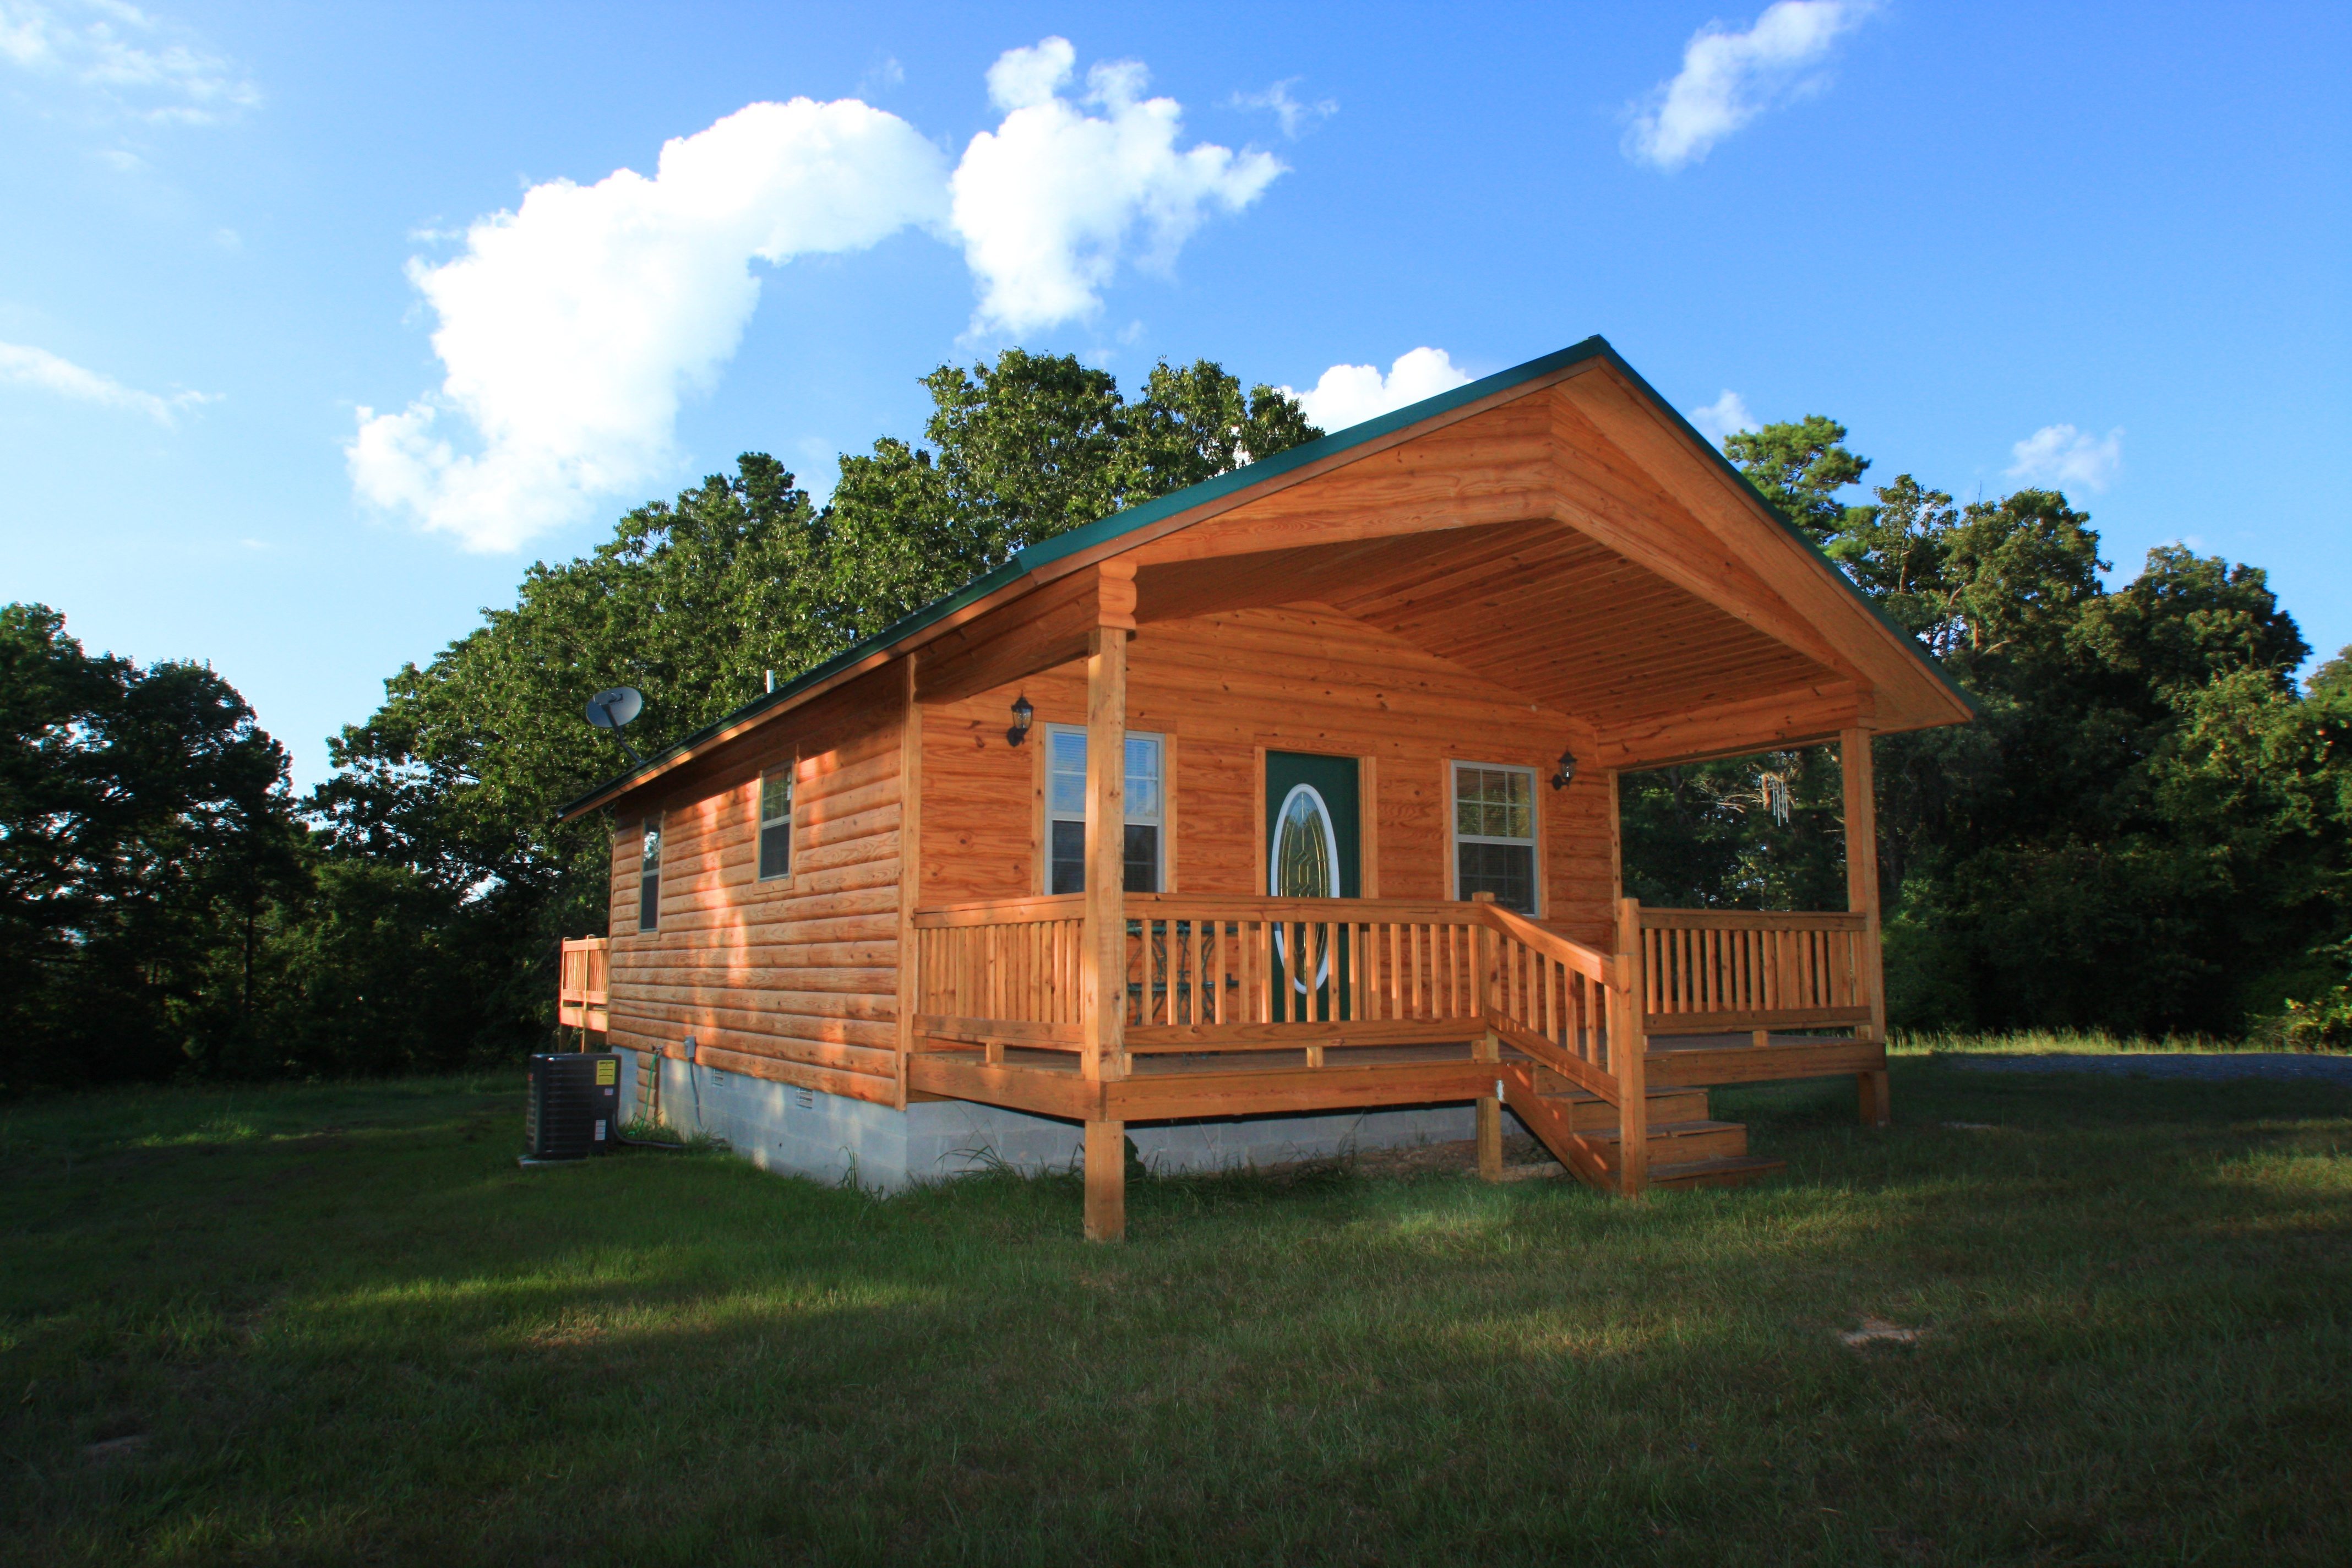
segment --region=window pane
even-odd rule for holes
[[[793,778],[790,769],[780,769],[764,775],[761,782],[761,818],[763,824],[788,817],[791,810]]]
[[[659,875],[656,869],[641,877],[639,930],[650,932],[657,927],[659,893]]]
[[[1055,894],[1084,892],[1085,889],[1085,834],[1083,823],[1057,820],[1051,824],[1049,891]]]
[[[1462,767],[1455,769],[1457,836],[1487,838],[1507,838],[1531,842],[1535,837],[1531,774],[1515,770]]]
[[[1491,892],[1499,905],[1528,916],[1535,913],[1532,847],[1522,846],[1465,843],[1457,846],[1459,896],[1466,900],[1478,892]]]
[[[1161,817],[1161,747],[1158,739],[1129,737],[1126,744],[1127,775],[1125,783],[1127,820],[1156,823]]]
[[[762,826],[759,833],[759,877],[763,879],[784,877],[790,873],[791,825],[788,819]]]
[[[1083,815],[1085,808],[1085,787],[1087,737],[1083,731],[1056,730],[1049,732],[1050,760],[1049,810],[1055,814]]]
[[[661,828],[657,819],[648,819],[644,826],[642,854],[642,870],[649,873],[658,868],[661,857]]]
[[[1130,892],[1153,893],[1158,891],[1159,846],[1158,826],[1130,824],[1125,827],[1124,858],[1124,889]]]

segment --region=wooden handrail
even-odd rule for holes
[[[1234,895],[1131,894],[1124,900],[1129,918],[1211,918],[1328,922],[1336,920],[1358,922],[1469,925],[1477,922],[1479,906],[1468,901],[1301,898],[1273,898]]]
[[[1483,911],[1486,922],[1496,930],[1595,982],[1604,984],[1613,984],[1613,962],[1610,956],[1494,903],[1471,906]]]
[[[1503,1040],[1586,1089],[1614,1100],[1615,1059],[1612,1054],[1610,1019],[1622,1009],[1624,999],[1618,991],[1616,961],[1483,898],[1474,905],[1484,927],[1486,973],[1480,1010],[1486,1026]]]
[[[1017,924],[1082,917],[1083,895],[1063,894],[963,901],[914,911],[913,921],[918,930],[964,929],[980,926]]]
[[[1867,915],[1854,911],[1764,911],[1739,910],[1642,908],[1640,913],[1643,930],[1745,930],[1766,931],[1809,930],[1862,931],[1866,928]]]

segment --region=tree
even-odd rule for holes
[[[305,837],[292,812],[283,749],[259,728],[244,699],[207,667],[167,660],[143,668],[118,657],[89,655],[50,607],[16,603],[0,609],[0,960],[11,982],[0,994],[7,1083],[93,1081],[162,1075],[184,1067],[236,1061],[249,1054],[263,994],[265,929],[277,900],[299,895],[306,881]]]
[[[849,640],[881,629],[1007,561],[1023,548],[1320,436],[1290,397],[1262,384],[1244,395],[1238,381],[1210,361],[1180,369],[1158,363],[1136,403],[1124,402],[1111,375],[1068,356],[1043,356],[1008,348],[991,365],[941,366],[923,380],[935,404],[921,447],[885,437],[865,456],[845,456],[828,514],[832,569],[827,592]]]
[[[1843,447],[1844,427],[1817,416],[1727,441],[1751,479],[1972,694],[1981,715],[1971,726],[1883,738],[1877,744],[1881,883],[1887,889],[1889,992],[1898,1022],[1954,1026],[2071,1024],[2127,1030],[2233,1032],[2299,997],[2311,1030],[2336,996],[2352,1020],[2342,943],[2352,926],[2352,765],[2342,751],[2344,667],[2331,663],[2299,692],[2290,674],[2309,651],[2258,569],[2160,546],[2133,581],[2110,593],[2091,520],[2055,491],[2030,489],[1961,508],[1906,473],[1875,490],[1873,506],[1843,499],[1869,466]],[[1677,902],[1794,904],[1807,889],[1834,900],[1836,772],[1821,752],[1776,754],[1628,778],[1623,797],[1628,876],[1639,896]],[[1791,805],[1786,815],[1755,809],[1768,780],[1785,781]]]
[[[1858,521],[1857,508],[1838,499],[1838,492],[1859,482],[1871,464],[1844,447],[1847,427],[1822,416],[1809,416],[1800,421],[1770,424],[1759,430],[1734,433],[1724,440],[1726,454],[1738,465],[1768,502],[1819,544],[1831,547]]]

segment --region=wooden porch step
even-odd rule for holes
[[[1746,1125],[1710,1119],[1704,1089],[1667,1088],[1648,1090],[1648,1179],[1652,1186],[1683,1188],[1738,1185],[1777,1173],[1785,1168],[1783,1161],[1748,1155]],[[1592,1185],[1613,1188],[1622,1167],[1617,1109],[1590,1093],[1571,1089],[1533,1093],[1515,1089],[1510,1099],[1522,1121],[1574,1175]]]
[[[1546,1100],[1559,1105],[1578,1132],[1604,1129],[1614,1130],[1619,1117],[1615,1106],[1588,1092],[1567,1086],[1559,1075],[1539,1067],[1537,1074]],[[1704,1120],[1708,1116],[1707,1092],[1705,1089],[1654,1088],[1647,1091],[1648,1120],[1653,1126],[1667,1122]]]
[[[1654,1187],[1685,1189],[1742,1185],[1777,1174],[1785,1170],[1785,1161],[1759,1156],[1741,1156],[1691,1160],[1664,1164],[1652,1163],[1649,1181]]]
[[[1648,1130],[1649,1162],[1654,1173],[1662,1168],[1723,1158],[1742,1158],[1748,1152],[1745,1124],[1699,1120],[1654,1124]],[[1605,1167],[1613,1172],[1620,1166],[1620,1133],[1615,1127],[1581,1131],[1580,1135],[1594,1148]]]

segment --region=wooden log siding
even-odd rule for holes
[[[1363,885],[1386,898],[1444,901],[1453,895],[1448,761],[1457,759],[1533,767],[1544,778],[1576,731],[1570,721],[1404,640],[1320,606],[1288,606],[1147,624],[1129,645],[1128,728],[1171,736],[1171,893],[1246,896],[1264,889],[1255,798],[1261,748],[1355,756],[1375,762],[1366,779]],[[923,729],[924,820],[922,885],[927,907],[1043,893],[1043,727],[1085,722],[1084,666],[1071,663],[969,699],[926,706]],[[1591,944],[1605,944],[1613,927],[1609,776],[1589,766],[1567,791],[1538,790],[1545,921]],[[1024,694],[1037,710],[1032,742],[1015,749],[1004,742],[1011,703]]]
[[[637,931],[637,876],[645,808],[627,807],[615,829],[612,918],[611,1043],[677,1053],[690,1035],[707,1064],[882,1103],[898,1103],[898,846],[903,699],[866,680],[812,706],[733,757],[721,776],[667,780],[658,930]],[[757,876],[758,781],[768,767],[795,767],[793,874],[763,883]]]
[[[1645,1031],[1684,1033],[1868,1025],[1874,1016],[1866,944],[1868,918],[1861,912],[1772,913],[1728,910],[1643,909],[1640,912]]]

